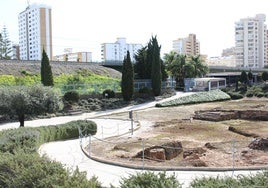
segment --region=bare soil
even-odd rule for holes
[[[268,151],[258,150],[251,150],[248,146],[255,138],[238,134],[228,130],[229,126],[233,127],[260,138],[268,138],[268,121],[251,121],[238,119],[218,122],[214,122],[192,119],[195,111],[212,109],[237,110],[255,109],[268,110],[268,99],[251,98],[247,99],[201,104],[163,108],[151,108],[134,112],[134,120],[140,122],[140,129],[136,131],[132,137],[126,136],[110,138],[106,139],[106,142],[98,141],[93,141],[91,152],[93,156],[106,160],[114,161],[122,163],[141,165],[143,158],[137,157],[137,153],[149,147],[163,145],[161,144],[177,141],[181,142],[184,151],[176,157],[170,160],[161,160],[145,159],[145,164],[151,166],[188,167],[227,167],[268,166]],[[128,119],[128,112],[114,115],[106,116],[104,118]],[[191,154],[185,157],[186,153]]]

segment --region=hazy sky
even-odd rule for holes
[[[152,36],[157,35],[158,43],[162,46],[161,50],[161,54],[167,53],[172,50],[172,41],[178,38],[182,38],[187,37],[189,33],[195,33],[200,43],[201,53],[210,56],[220,56],[222,49],[234,46],[234,24],[242,18],[251,17],[263,12],[268,18],[268,0],[28,0],[29,3],[38,2],[44,3],[52,7],[53,47],[53,55],[63,54],[64,48],[72,47],[74,52],[79,51],[89,51],[93,53],[93,60],[100,60],[100,49],[101,43],[115,42],[117,37],[125,37],[128,43],[139,43],[146,45]],[[6,25],[11,41],[18,43],[18,14],[27,8],[27,0],[0,0],[0,30]]]

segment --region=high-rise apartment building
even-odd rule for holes
[[[176,40],[173,41],[173,51],[177,52],[178,54],[191,55],[196,55],[200,54],[200,44],[198,40],[196,39],[196,35],[194,34],[189,34],[189,36],[185,38],[180,38]]]
[[[106,64],[122,64],[125,57],[127,55],[127,51],[129,51],[131,60],[134,64],[135,61],[134,56],[137,51],[142,48],[142,45],[140,44],[127,44],[126,42],[126,38],[117,38],[117,41],[114,43],[105,43],[101,44],[101,57],[102,61]]]
[[[266,64],[263,66],[267,67],[268,65],[268,29],[266,29]]]
[[[45,50],[49,58],[52,59],[52,34],[51,11],[51,7],[41,4],[32,4],[27,7],[24,11],[20,13],[18,18],[19,26],[19,35],[20,57],[21,60],[41,60],[43,48]]]
[[[267,54],[266,56],[267,48],[266,44],[267,38],[266,26],[265,24],[266,16],[263,14],[258,14],[254,17],[252,17],[241,19],[239,21],[235,23],[235,45],[236,65],[237,67],[254,68],[263,68],[267,63]]]

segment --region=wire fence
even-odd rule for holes
[[[163,137],[153,138],[146,136],[146,131],[144,135],[136,134],[135,130],[137,130],[141,127],[136,113],[129,113],[129,118],[124,120],[120,119],[94,119],[99,128],[96,135],[90,135],[79,129],[80,135],[80,144],[84,151],[91,157],[99,159],[111,161],[116,164],[124,164],[124,165],[141,169],[160,168],[163,170],[169,170],[184,168],[184,167],[191,168],[213,169],[220,168],[231,170],[243,169],[244,168],[260,169],[266,167],[268,170],[268,155],[264,148],[262,148],[262,144],[255,142],[258,139],[248,139],[243,141],[239,140],[231,139],[227,141],[204,142],[191,144],[191,141],[168,138]]]
[[[60,89],[62,94],[66,93],[66,92],[75,90],[81,94],[85,94],[94,93],[99,94],[108,89],[112,90],[115,92],[120,92],[121,90],[120,82],[111,82],[109,83],[88,84],[81,83],[65,84],[57,84],[54,86]],[[134,90],[137,91],[142,88],[151,88],[151,81],[145,80],[146,81],[140,80],[136,80],[134,83]],[[175,86],[175,81],[166,81],[161,83],[163,84],[161,85],[162,89],[167,89],[174,88]]]
[[[66,92],[75,90],[81,94],[85,94],[94,93],[99,94],[103,92],[104,90],[108,89],[112,90],[116,92],[120,91],[120,84],[118,83],[103,83],[99,84],[67,84],[69,85],[59,84],[54,87],[60,88],[61,92],[63,96]]]
[[[122,138],[122,137],[115,139],[103,139],[88,135],[88,141],[84,143],[83,148],[87,151],[89,156],[96,158],[98,157],[113,161],[112,163],[124,164],[127,166],[132,167],[135,163],[135,168],[146,169],[159,168],[163,170],[172,170],[180,169],[184,167],[191,168],[204,169],[206,168],[211,169],[222,168],[220,169],[236,170],[246,168],[259,169],[264,167],[268,168],[267,152],[260,150],[253,150],[248,147],[250,143],[235,140],[219,143],[210,143],[209,145],[197,147],[183,147],[181,143],[175,141],[158,144],[149,140],[140,138],[136,139]],[[106,159],[105,154],[108,154]]]
[[[236,177],[242,174],[255,173],[259,170],[263,170],[268,169],[268,159],[267,151],[250,149],[249,145],[253,142],[249,141],[241,141],[233,139],[228,141],[220,142],[200,143],[200,146],[190,147],[187,143],[174,140],[170,138],[159,138],[155,140],[149,137],[146,137],[146,133],[142,135],[136,134],[141,127],[138,121],[137,113],[134,112],[132,118],[120,119],[92,119],[98,126],[98,130],[97,134],[93,136],[82,130],[79,130],[79,134],[80,146],[87,156],[94,160],[114,165],[128,167],[133,169],[146,170],[174,172],[175,170],[178,179],[187,185],[195,178],[210,177],[216,178],[229,176]],[[210,172],[222,170],[217,174]],[[202,175],[196,171],[203,171]]]

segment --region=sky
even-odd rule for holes
[[[0,0],[0,30],[5,25],[8,31],[10,40],[15,43],[18,43],[18,16],[20,12],[24,11],[29,3],[42,3],[52,7],[52,29],[53,55],[62,55],[65,48],[72,48],[74,52],[83,51],[92,52],[93,61],[101,61],[101,43],[114,43],[118,37],[125,37],[128,43],[139,43],[146,46],[152,36],[156,36],[161,49],[161,56],[172,51],[172,41],[181,38],[187,37],[190,33],[194,33],[199,41],[201,54],[209,55],[209,57],[220,56],[223,49],[235,46],[234,31],[235,22],[242,18],[253,17],[257,14],[263,13],[267,16],[266,20],[268,20],[268,0],[27,0]]]

